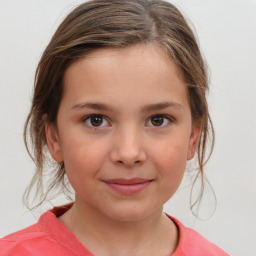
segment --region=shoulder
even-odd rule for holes
[[[3,256],[33,256],[31,255],[43,256],[41,255],[56,256],[61,255],[62,247],[59,243],[57,243],[55,238],[53,234],[47,229],[47,225],[52,225],[53,227],[56,225],[56,221],[52,213],[49,211],[42,215],[37,223],[24,229],[11,234],[4,237],[0,240],[0,255]]]
[[[80,255],[85,255],[90,256],[92,255],[76,238],[58,219],[58,217],[68,210],[73,205],[71,204],[59,207],[56,207],[49,211],[43,214],[39,219],[38,223],[0,239],[0,256],[43,256],[47,255],[47,256]]]
[[[37,255],[35,254],[36,252],[42,250],[40,249],[46,245],[41,244],[45,240],[47,240],[47,236],[44,232],[40,231],[39,225],[38,224],[34,224],[34,225],[14,233],[6,236],[1,239],[0,240],[0,246],[1,256],[5,256],[9,255],[14,256],[18,255],[20,256],[24,255],[28,256],[33,255]]]
[[[172,256],[206,256],[204,255],[211,256],[229,256],[229,255],[216,245],[212,243],[202,236],[197,232],[194,230],[190,228],[185,227],[181,222],[174,218],[170,216],[169,216],[174,222],[177,226],[179,230],[179,241],[178,246]]]

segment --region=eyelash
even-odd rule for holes
[[[96,126],[95,126],[90,122],[92,122],[92,118],[97,118],[95,117],[102,118],[103,122],[105,121],[106,122],[109,124],[109,120],[108,122],[107,120],[103,115],[97,114],[92,114],[90,115],[89,115],[83,118],[82,122],[84,123],[91,128],[97,129],[98,128],[110,126],[112,125]],[[89,121],[90,123],[90,124],[86,122]]]
[[[105,116],[104,115],[96,114],[92,114],[83,118],[82,121],[84,124],[85,122],[87,126],[91,128],[97,129],[98,128],[107,127],[111,126],[109,122]],[[160,127],[158,128],[169,126],[170,123],[174,123],[175,120],[170,116],[169,115],[161,114],[156,114],[152,116],[146,121],[147,126],[156,127]],[[160,118],[158,117],[163,118],[163,122],[164,124],[167,120],[167,124],[163,125],[148,125],[148,124],[151,120],[151,124],[153,118]],[[106,126],[106,124],[102,126],[102,124],[101,124],[98,126],[93,125],[92,122],[92,118],[98,118],[102,118],[103,121],[102,121],[104,124],[104,121],[108,123]],[[89,122],[91,123],[86,123]]]
[[[171,122],[172,124],[174,121],[174,120],[171,116],[163,114],[157,114],[152,116],[151,116],[146,123],[148,123],[150,120],[152,123],[152,119],[158,117],[163,118],[163,122],[167,121],[168,123],[164,125],[160,124],[162,125],[150,125],[148,126],[156,127],[160,128],[169,126]]]

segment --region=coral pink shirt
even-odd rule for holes
[[[0,239],[0,256],[66,256],[93,256],[93,254],[84,247],[78,240],[71,231],[70,231],[57,219],[72,206],[70,204],[65,206],[52,208],[54,209],[45,213],[40,217],[38,223]],[[215,245],[208,241],[195,231],[186,227],[174,218],[169,216],[177,226],[179,230],[179,242],[175,251],[171,256],[226,256],[229,255]]]

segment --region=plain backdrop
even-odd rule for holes
[[[189,181],[185,179],[177,193],[165,206],[165,211],[179,218],[184,224],[193,228],[234,256],[256,256],[256,62],[256,2],[252,0],[174,0],[173,2],[194,25],[200,42],[200,46],[210,68],[211,80],[211,91],[209,97],[210,109],[216,132],[216,145],[213,155],[206,168],[206,174],[217,198],[216,212],[210,217],[214,207],[214,198],[209,186],[206,186],[206,192],[200,210],[201,219],[193,217],[189,208],[189,196],[190,192]],[[0,174],[0,237],[34,223],[43,211],[52,206],[48,205],[31,212],[22,205],[22,195],[34,171],[34,166],[27,154],[23,142],[23,125],[30,106],[35,68],[43,51],[58,25],[67,13],[71,11],[82,0],[11,0],[0,0],[0,144],[0,159],[1,163]],[[59,199],[55,204],[64,203]]]

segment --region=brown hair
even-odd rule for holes
[[[64,163],[54,163],[54,169],[52,179],[43,193],[43,174],[49,159],[45,133],[44,120],[45,114],[50,122],[56,123],[57,114],[63,91],[63,77],[66,70],[72,63],[88,54],[92,51],[103,48],[113,48],[118,49],[137,44],[153,43],[163,48],[181,70],[187,85],[190,105],[193,122],[202,118],[202,131],[197,150],[198,170],[196,177],[201,177],[201,181],[203,181],[203,167],[207,160],[206,155],[207,140],[211,132],[212,137],[209,157],[212,151],[214,142],[214,133],[206,99],[206,93],[208,89],[208,78],[205,64],[194,35],[183,16],[176,7],[169,3],[161,0],[92,0],[82,4],[72,11],[61,23],[44,52],[38,65],[35,76],[34,92],[31,109],[25,123],[24,134],[25,145],[36,166],[36,172],[24,196],[26,202],[33,186],[41,196],[38,206],[46,199],[50,191],[57,189],[65,193],[67,186],[65,175]],[[192,205],[200,201],[202,193]],[[29,142],[33,151],[29,151]],[[201,188],[203,192],[203,182]]]

